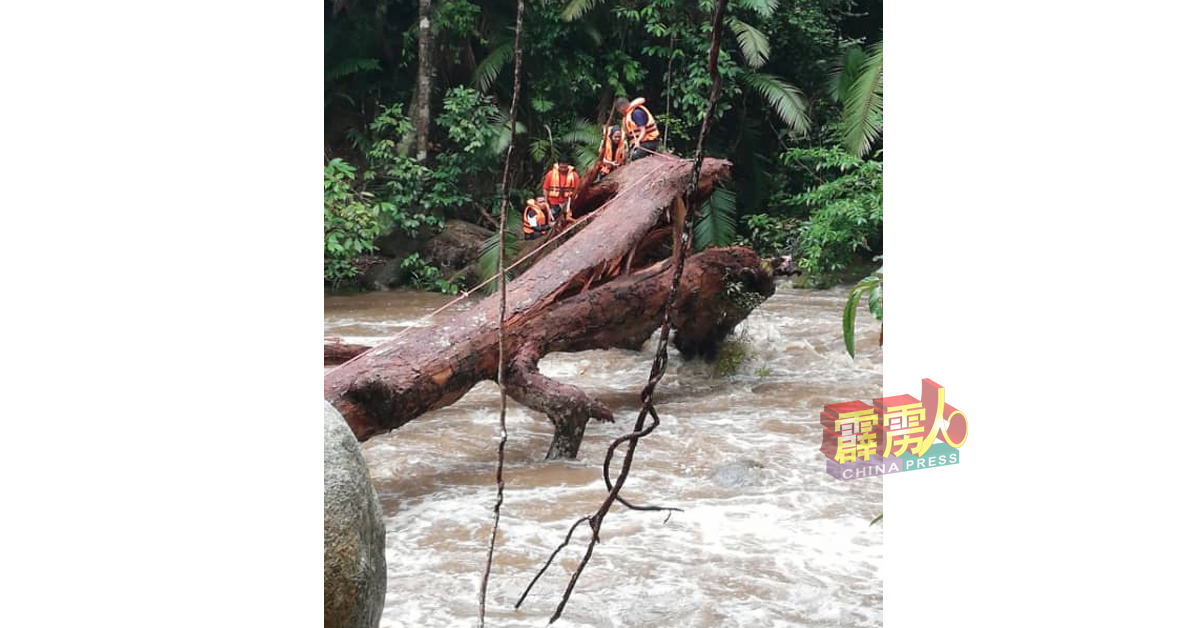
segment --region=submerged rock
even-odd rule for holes
[[[713,483],[722,488],[728,488],[752,486],[761,484],[764,471],[764,465],[754,460],[746,459],[741,459],[719,465],[715,470],[713,477]]]
[[[324,411],[324,622],[325,628],[376,628],[379,624],[383,607],[386,586],[385,537],[382,511],[373,487],[358,442],[341,415],[326,401]]]

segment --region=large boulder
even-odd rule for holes
[[[377,628],[380,622],[386,587],[385,536],[382,511],[368,474],[366,464],[357,441],[340,413],[325,401],[324,412],[324,624],[326,628]]]
[[[493,233],[487,229],[466,221],[453,219],[447,221],[444,230],[424,243],[420,251],[422,256],[426,261],[439,267],[443,270],[457,270],[473,266],[476,262],[481,244]]]

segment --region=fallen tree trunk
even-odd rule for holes
[[[506,372],[509,396],[531,409],[546,413],[555,426],[555,434],[547,458],[575,457],[588,419],[613,420],[612,411],[575,386],[552,380],[538,373],[537,362],[547,353],[608,348],[639,348],[660,324],[671,280],[670,263],[662,262],[554,304],[540,315],[508,322],[505,353],[513,357]],[[325,396],[343,415],[360,441],[396,428],[426,412],[454,403],[479,381],[495,379],[498,344],[494,312],[492,316],[479,315],[476,326],[455,329],[453,334],[436,341],[406,336],[384,343],[326,376]],[[676,347],[686,354],[711,353],[712,347],[751,311],[745,305],[724,298],[728,281],[742,282],[745,291],[767,297],[774,292],[774,283],[749,248],[710,249],[687,258],[678,301],[671,315]]]
[[[599,212],[560,246],[551,250],[508,285],[506,314],[505,379],[509,396],[530,408],[547,414],[556,427],[548,458],[575,457],[588,419],[612,420],[612,411],[576,387],[544,377],[537,369],[539,359],[550,352],[611,348],[638,348],[660,324],[672,278],[667,259],[642,268],[648,246],[641,246],[650,230],[665,220],[668,208],[680,224],[681,197],[690,173],[691,161],[658,156],[644,158],[617,170],[598,184],[582,188],[575,204],[577,216]],[[498,357],[498,298],[494,295],[440,325],[393,338],[329,371],[325,377],[325,398],[339,410],[360,441],[401,426],[421,414],[454,403],[481,380],[496,378]],[[744,248],[711,249],[686,259],[679,297],[671,314],[676,346],[686,355],[713,354],[714,346],[758,303],[727,299],[729,281],[744,284],[739,294],[755,293],[764,298],[774,292],[773,282],[753,251]],[[730,162],[706,158],[701,168],[700,197],[709,194],[717,178],[729,174]]]
[[[344,343],[341,339],[326,339],[324,347],[324,365],[329,366],[338,365],[348,361],[370,349],[370,346],[355,344]]]

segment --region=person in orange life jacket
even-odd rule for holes
[[[602,176],[608,174],[614,169],[624,163],[624,155],[621,149],[621,133],[619,125],[612,125],[609,129],[603,140],[601,150],[601,165],[599,170]]]
[[[644,105],[645,98],[635,98],[632,102],[622,96],[616,100],[614,105],[619,112],[623,114],[623,124],[625,135],[630,138],[633,149],[627,161],[631,162],[649,154],[645,149],[657,152],[659,135],[654,117]]]
[[[551,209],[545,198],[539,197],[535,199],[528,199],[522,213],[522,229],[526,240],[534,239],[543,235],[550,230],[553,222]]]
[[[564,158],[560,157],[554,166],[544,175],[542,185],[544,195],[553,211],[553,219],[557,219],[569,199],[573,197],[579,182],[579,176],[572,165]]]

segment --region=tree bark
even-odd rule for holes
[[[660,323],[670,285],[670,263],[661,262],[554,304],[535,316],[517,317],[507,322],[505,353],[512,356],[506,372],[510,397],[533,410],[546,413],[555,426],[555,436],[547,458],[575,457],[588,419],[613,420],[612,411],[575,386],[552,380],[537,372],[537,362],[548,353],[610,348],[639,349]],[[487,316],[476,308],[466,312],[475,323],[453,328],[449,334],[434,338],[408,335],[385,342],[325,376],[325,397],[341,412],[360,441],[401,426],[424,413],[454,403],[480,381],[495,379],[498,347],[494,312]],[[738,247],[708,250],[687,258],[678,301],[671,315],[676,345],[684,355],[705,354],[750,312],[723,298],[727,282],[734,279],[765,298],[774,292],[774,284],[752,250]]]
[[[432,58],[431,0],[419,0],[418,45],[418,70],[416,110],[414,118],[416,161],[423,164],[427,157],[431,110],[431,98],[433,63]]]
[[[339,338],[327,338],[324,347],[324,366],[331,366],[341,364],[350,360],[372,348],[369,346],[345,343]]]

